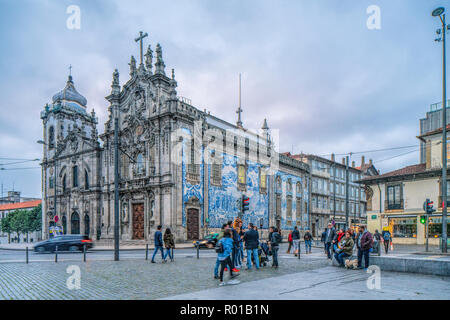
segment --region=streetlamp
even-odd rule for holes
[[[442,252],[445,253],[447,252],[447,134],[446,130],[447,122],[446,110],[447,106],[446,89],[446,31],[449,29],[445,21],[445,10],[443,7],[439,7],[432,12],[432,17],[439,17],[442,24],[442,29],[439,29],[435,32],[440,36],[442,33],[442,38],[438,38],[434,41],[440,42],[441,40],[443,44],[443,92],[442,125],[442,142],[443,146],[442,151],[442,159],[443,163],[442,168],[442,181],[441,185],[442,189]]]
[[[53,182],[54,196],[54,215],[55,217],[57,213],[56,210],[57,197],[56,193],[57,183],[56,177],[57,175],[56,158],[56,150],[55,148],[55,153],[53,158],[54,162],[54,178]],[[38,140],[37,143],[40,144],[47,146],[48,146],[48,144],[42,140]]]

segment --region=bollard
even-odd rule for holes
[[[148,244],[146,244],[146,251],[145,260],[148,260]]]
[[[28,247],[26,247],[26,261],[27,265],[29,262],[29,254]]]
[[[58,250],[58,246],[56,246],[55,251],[55,263],[57,263],[58,253],[57,254]]]
[[[198,241],[196,245],[197,249],[197,259],[199,259],[199,245]]]
[[[298,251],[298,259],[300,259],[301,248],[301,244],[299,240]]]
[[[86,245],[83,245],[83,261],[86,262]]]

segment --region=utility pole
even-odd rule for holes
[[[447,129],[446,131],[447,122],[446,107],[447,109],[446,86],[446,37],[447,27],[444,14],[445,10],[443,7],[439,7],[432,12],[432,16],[436,17],[439,16],[442,24],[442,30],[437,30],[437,35],[442,34],[442,39],[436,39],[438,42],[442,40],[443,46],[442,48],[443,52],[442,56],[443,60],[442,66],[443,68],[443,72],[442,88],[443,90],[442,111],[442,178],[441,184],[442,192],[441,190],[442,198],[442,252],[445,253],[447,252]]]
[[[346,229],[350,228],[349,227],[349,156],[346,156],[346,179],[345,198],[346,216]]]

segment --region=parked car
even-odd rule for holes
[[[203,239],[197,241],[193,241],[194,246],[197,246],[197,242],[199,246],[201,248],[214,248],[217,242],[217,238],[219,234],[220,233],[212,233],[208,235]]]
[[[48,252],[52,252],[56,251],[83,251],[83,246],[86,246],[86,250],[87,250],[93,247],[93,242],[88,236],[84,235],[60,235],[62,236],[57,236],[47,240],[38,243],[33,247],[35,252],[41,252],[39,253]]]

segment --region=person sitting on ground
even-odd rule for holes
[[[218,258],[220,262],[221,266],[220,271],[220,286],[226,285],[223,279],[224,269],[228,266],[230,274],[230,278],[234,278],[240,274],[233,273],[232,267],[231,256],[233,249],[234,244],[232,238],[232,232],[229,228],[224,231],[224,236],[218,243],[219,250],[218,254]]]
[[[351,256],[353,254],[353,250],[354,242],[351,236],[351,232],[347,231],[344,238],[343,238],[339,244],[339,249],[336,250],[335,254],[335,258],[338,262],[340,266],[344,266],[344,259]]]

